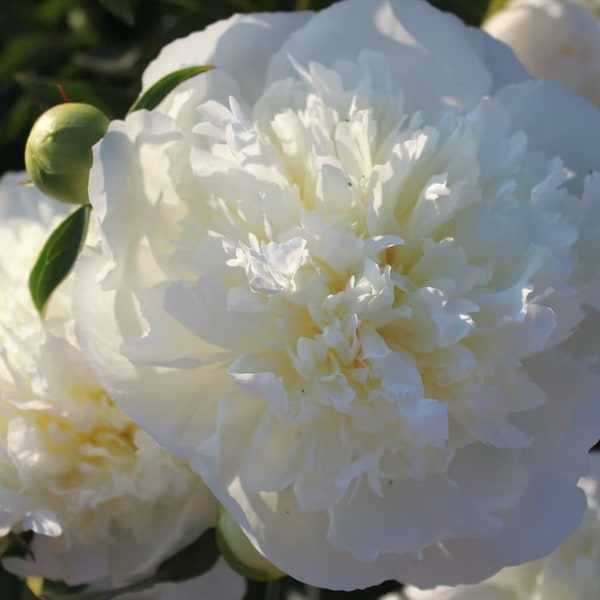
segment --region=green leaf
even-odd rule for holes
[[[215,529],[210,529],[194,541],[159,565],[155,574],[149,577],[114,590],[90,591],[65,587],[60,588],[51,586],[45,587],[40,600],[112,600],[124,594],[146,590],[159,583],[168,582],[179,582],[196,577],[210,570],[216,562],[219,556],[215,538]]]
[[[56,594],[48,593],[44,590],[39,600],[112,600],[124,594],[147,590],[153,586],[154,584],[152,579],[147,579],[142,582],[126,586],[118,589],[113,590],[97,591],[76,593]]]
[[[135,14],[132,0],[99,0],[100,3],[110,12],[119,19],[129,26],[133,26],[135,23]]]
[[[140,109],[153,110],[166,96],[180,84],[195,76],[215,68],[215,65],[205,65],[203,66],[196,66],[184,68],[174,72],[170,73],[162,78],[142,94],[129,110],[129,114]]]
[[[156,582],[179,582],[196,577],[210,570],[215,564],[219,557],[219,552],[216,539],[215,529],[209,529],[197,539],[169,558],[159,565],[154,576]]]
[[[53,292],[65,278],[71,270],[83,246],[87,232],[91,209],[91,205],[85,205],[72,213],[53,231],[43,248],[31,272],[29,279],[29,289],[34,304],[39,313],[43,316],[45,306]]]
[[[4,539],[7,539],[8,543],[3,552],[2,557],[9,557],[7,556],[23,558],[27,556],[32,556],[30,546],[33,540],[34,536],[33,532],[29,531],[26,531],[19,534],[10,531]]]

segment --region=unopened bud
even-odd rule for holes
[[[92,146],[103,137],[109,127],[109,119],[98,109],[90,105],[79,103],[65,103],[53,107],[41,115],[33,126],[26,144],[25,161],[27,171],[32,182],[45,194],[59,201],[77,204],[88,203],[88,185],[89,173],[92,163]]]
[[[225,509],[221,506],[217,526],[217,543],[221,553],[231,568],[241,575],[249,579],[259,581],[269,581],[281,578],[286,575],[265,558],[253,545],[237,522],[233,519]]]

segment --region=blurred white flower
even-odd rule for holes
[[[511,46],[520,60],[534,77],[556,81],[600,106],[600,17],[591,10],[599,11],[600,3],[596,0],[582,0],[577,3],[567,0],[514,0],[484,23],[484,29],[495,37]]]
[[[590,475],[582,480],[581,486],[586,492],[588,507],[580,527],[551,554],[543,559],[504,569],[494,576],[478,585],[450,588],[442,587],[431,590],[405,589],[404,593],[409,600],[589,600],[600,596],[600,454],[593,452],[590,456]]]
[[[581,141],[600,132],[600,111],[557,85],[531,81],[506,47],[419,0],[349,0],[322,12],[236,16],[166,47],[144,75],[145,88],[170,71],[191,64],[215,64],[217,68],[182,85],[154,111],[134,113],[125,122],[115,121],[96,148],[88,192],[104,238],[101,247],[87,249],[80,263],[74,298],[78,334],[84,353],[115,402],[169,449],[187,458],[262,553],[281,570],[319,587],[354,589],[392,578],[425,586],[479,581],[510,563],[532,560],[550,551],[578,526],[586,501],[577,484],[600,426],[600,381],[588,366],[598,348],[598,334],[584,322],[574,347],[584,355],[576,359],[564,343],[584,319],[583,305],[596,300],[599,177],[586,175],[600,165],[600,146]]]
[[[32,305],[27,285],[28,274],[44,242],[65,213],[64,207],[46,198],[33,187],[24,188],[17,185],[27,174],[9,174],[0,181],[0,347],[0,532],[30,530],[36,533],[32,548],[35,560],[5,559],[5,566],[21,575],[35,574],[75,585],[103,580],[111,584],[151,573],[156,565],[216,523],[216,502],[199,477],[193,473],[185,461],[164,450],[114,405],[85,363],[76,342],[70,312],[70,280],[60,287],[52,298],[45,322],[41,320]]]

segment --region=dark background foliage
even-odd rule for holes
[[[335,0],[2,0],[0,10],[0,172],[23,169],[23,151],[27,135],[35,119],[47,108],[63,101],[55,85],[61,83],[71,100],[87,102],[96,106],[112,118],[121,117],[139,93],[141,72],[166,43],[237,12],[280,11],[320,9],[332,4]],[[490,0],[429,0],[438,8],[453,12],[470,24],[479,24]]]

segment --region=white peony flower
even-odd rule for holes
[[[478,585],[449,588],[442,587],[426,591],[410,588],[403,590],[408,600],[588,600],[600,596],[600,454],[592,453],[590,457],[590,476],[582,480],[580,485],[586,492],[588,507],[580,527],[550,555],[542,559],[515,567],[506,568],[491,578]]]
[[[600,106],[600,15],[591,11],[600,12],[600,3],[596,0],[581,0],[576,3],[569,0],[513,0],[502,10],[496,13],[484,23],[484,29],[495,37],[511,46],[517,56],[534,77],[556,81]]]
[[[0,181],[0,340],[0,532],[30,530],[37,534],[32,545],[33,558],[26,560],[6,558],[5,566],[21,575],[35,574],[75,585],[100,581],[116,584],[127,579],[152,573],[159,563],[216,523],[216,502],[199,477],[191,470],[186,462],[163,449],[114,405],[86,364],[76,343],[70,311],[70,281],[60,287],[52,298],[46,320],[41,321],[32,304],[27,285],[28,274],[47,237],[64,215],[66,208],[46,198],[34,188],[21,188],[17,183],[27,175],[10,173]]]
[[[88,192],[104,238],[101,246],[88,248],[79,264],[75,300],[78,337],[87,358],[114,401],[170,450],[188,459],[263,554],[282,571],[318,587],[353,589],[395,578],[422,586],[480,581],[506,565],[532,560],[552,550],[579,524],[586,500],[576,481],[585,473],[587,452],[600,432],[600,380],[588,367],[597,349],[597,336],[584,320],[583,304],[596,302],[599,177],[585,175],[600,165],[600,146],[583,142],[600,130],[598,109],[556,85],[531,81],[507,48],[420,0],[349,0],[321,12],[237,16],[167,46],[143,77],[145,88],[170,71],[191,64],[215,64],[217,68],[182,85],[154,111],[134,113],[125,122],[115,121],[96,148]],[[578,326],[584,339],[573,343],[578,357],[564,343]]]

